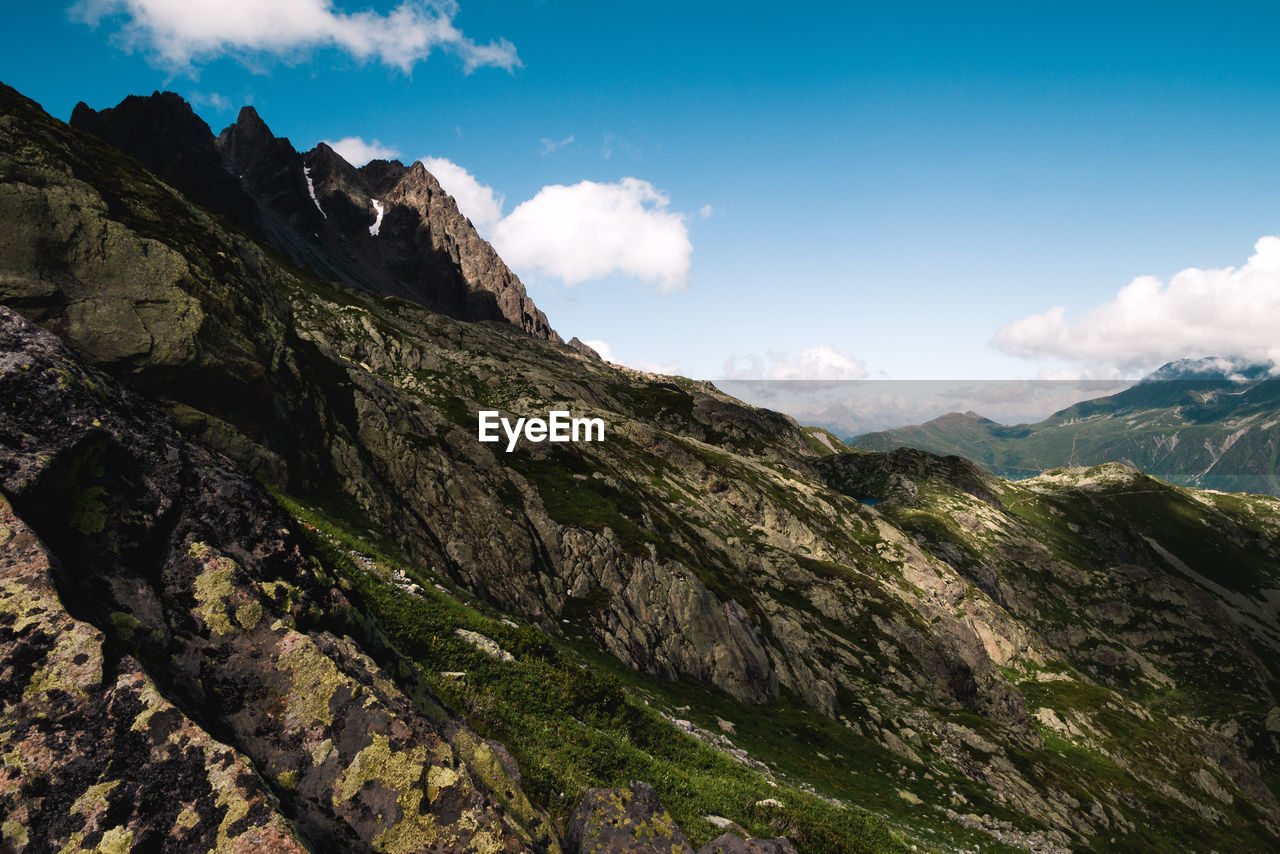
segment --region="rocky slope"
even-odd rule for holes
[[[549,818],[527,802],[496,752],[424,692],[366,614],[353,607],[322,566],[308,557],[291,521],[254,483],[224,460],[182,438],[160,413],[103,376],[87,370],[55,340],[7,310],[0,310],[1,488],[0,523],[0,670],[5,674],[3,707],[5,840],[18,851],[66,847],[119,850],[177,845],[186,850],[306,850],[302,840],[328,850],[559,850]]]
[[[1035,424],[1002,425],[972,413],[952,413],[917,426],[866,434],[849,440],[854,447],[878,452],[908,446],[941,454],[957,454],[974,460],[998,476],[1026,477],[1060,466],[1089,466],[1116,460],[1179,485],[1280,495],[1280,382],[1264,366],[1239,366],[1229,379],[1222,370],[1185,361],[1166,365],[1136,385],[1117,394],[1078,403]],[[1224,360],[1204,360],[1215,366]]]
[[[788,835],[802,853],[923,847],[932,849],[1265,850],[1280,843],[1280,807],[1266,784],[1278,778],[1275,632],[1280,515],[1276,502],[1179,490],[1122,469],[1064,472],[1012,485],[959,460],[919,454],[847,454],[781,415],[743,405],[706,384],[627,371],[510,323],[467,323],[309,265],[191,201],[97,139],[59,124],[10,90],[0,127],[0,299],[73,345],[88,360],[143,395],[183,430],[185,447],[201,442],[275,487],[293,522],[259,493],[235,492],[192,505],[189,523],[165,534],[178,566],[159,613],[199,628],[193,639],[171,627],[151,660],[125,645],[144,671],[167,655],[198,669],[212,655],[212,683],[246,667],[246,681],[220,689],[226,714],[188,716],[252,765],[302,835],[350,832],[384,850],[434,791],[412,781],[397,810],[347,817],[323,774],[313,813],[291,812],[324,724],[304,725],[307,749],[276,750],[259,717],[237,711],[247,690],[292,696],[290,686],[261,686],[239,654],[282,657],[278,632],[301,634],[409,729],[405,751],[427,724],[499,738],[518,761],[530,805],[513,808],[464,755],[470,805],[514,845],[558,845],[562,835],[538,836],[547,819],[565,821],[588,789],[648,779],[694,844],[709,844],[731,823],[762,837]],[[193,580],[243,555],[211,539],[217,530],[300,531],[304,542],[277,535],[290,557],[294,626],[237,622],[254,595],[227,592],[223,609],[205,607]],[[120,543],[148,542],[144,520],[193,480],[156,475],[154,492],[108,488],[103,530],[52,543],[61,565],[99,566],[108,579],[139,571],[77,545],[116,529]],[[603,443],[520,444],[512,454],[476,440],[478,409],[522,417],[560,408],[606,420]],[[338,219],[355,180],[407,209],[431,208],[431,181],[391,164],[354,169],[317,160],[311,172],[325,216]],[[67,527],[66,502],[2,487],[36,537],[47,537],[40,513]],[[19,412],[3,442],[6,458],[58,454],[23,443],[42,433]],[[88,495],[89,512],[106,498],[63,463],[46,480]],[[361,655],[392,684],[372,690],[351,671]],[[101,611],[80,615],[116,646],[127,641]],[[330,772],[345,780],[363,748],[356,743]],[[310,553],[328,561],[306,586],[299,580]],[[488,257],[459,241],[459,269]],[[169,703],[194,694],[178,683],[160,686]],[[41,394],[51,395],[59,368],[45,367]],[[259,210],[287,218],[258,191]],[[53,394],[45,418],[70,404]]]

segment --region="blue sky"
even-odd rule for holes
[[[381,26],[400,4],[281,0],[281,7],[321,35],[293,39],[258,18],[194,20],[202,8],[230,16],[256,5],[243,0],[97,0],[84,5],[10,4],[0,36],[0,77],[64,120],[79,99],[101,109],[131,94],[169,88],[189,98],[216,132],[247,102],[299,149],[349,136],[378,141],[404,159],[445,158],[506,199],[486,231],[562,335],[604,342],[615,360],[699,377],[958,379],[1134,376],[1174,357],[1212,355],[1259,359],[1280,357],[1280,241],[1258,241],[1280,231],[1280,9],[1270,4],[945,4],[607,3],[561,0],[403,4],[416,22],[447,23],[440,45],[423,57],[392,38],[406,28]],[[588,249],[566,247],[547,231],[552,210],[589,231]],[[652,252],[626,243],[653,237]]]

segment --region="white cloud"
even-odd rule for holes
[[[704,219],[711,217],[714,213],[712,205],[708,203],[703,205],[699,210],[699,216]]]
[[[575,138],[575,134],[572,134],[560,140],[556,140],[544,137],[541,141],[543,154],[550,154],[574,142]]]
[[[543,187],[533,198],[521,204],[493,227],[493,242],[506,262],[518,270],[537,271],[571,284],[617,274],[657,283],[663,291],[682,288],[687,284],[692,248],[682,214],[668,210],[669,197],[644,180],[628,177],[610,185],[585,180],[572,186],[554,185]]]
[[[665,375],[680,375],[679,360],[674,360],[667,362],[654,362],[642,359],[637,359],[626,362],[627,366],[646,372]]]
[[[1241,267],[1205,270],[1190,267],[1174,275],[1166,285],[1151,275],[1137,278],[1118,292],[1115,298],[1080,316],[1068,319],[1062,306],[1013,321],[996,332],[991,344],[1005,353],[1030,359],[1060,359],[1075,363],[1082,375],[1135,374],[1176,359],[1215,356],[1259,362],[1280,362],[1280,341],[1276,335],[1276,319],[1280,317],[1280,236],[1266,236],[1257,241],[1254,255]]]
[[[421,161],[455,200],[459,208],[493,244],[505,262],[523,276],[536,272],[572,284],[619,274],[658,284],[663,291],[683,288],[687,283],[692,249],[683,214],[668,210],[669,197],[645,181],[630,177],[608,184],[584,181],[572,186],[549,185],[504,216],[505,196],[481,182],[465,168],[445,158],[425,157]]]
[[[389,146],[384,145],[377,139],[367,142],[360,137],[351,136],[335,141],[324,140],[324,142],[350,164],[359,167],[375,159],[391,159],[399,156],[399,151]]]
[[[188,99],[191,104],[196,107],[207,106],[219,112],[224,112],[230,109],[232,105],[228,98],[218,93],[214,92],[206,93],[198,91],[191,91],[188,95]]]
[[[501,219],[505,197],[490,187],[481,183],[465,168],[445,158],[425,157],[420,160],[428,172],[435,176],[444,190],[454,197],[462,214],[468,217],[479,230],[487,231]]]
[[[297,60],[316,48],[336,47],[363,61],[373,59],[406,72],[438,47],[459,55],[467,73],[484,65],[510,70],[521,65],[515,47],[504,38],[482,46],[466,36],[452,24],[459,10],[456,0],[406,0],[384,15],[374,11],[345,12],[334,8],[333,0],[79,0],[70,10],[72,17],[93,26],[118,15],[125,19],[116,37],[125,48],[153,51],[160,65],[173,70],[190,72],[194,64],[229,54],[247,60],[265,55]]]
[[[615,362],[616,360],[612,353],[610,345],[606,341],[595,339],[597,340],[587,340],[582,342],[597,352],[604,361],[609,362]]]
[[[735,380],[817,380],[836,381],[865,379],[869,374],[866,364],[862,361],[854,358],[844,349],[827,346],[804,348],[794,360],[788,354],[776,351],[768,351],[763,358],[755,353],[742,358],[732,354],[726,361],[724,367],[724,378]]]
[[[624,365],[640,371],[670,375],[679,373],[679,361],[661,363],[640,359],[631,359],[623,360],[614,355],[610,346],[606,341],[595,339],[582,342],[595,350],[604,361]]]

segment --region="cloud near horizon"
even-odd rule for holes
[[[794,360],[789,354],[776,351],[767,351],[764,358],[754,353],[744,357],[732,355],[725,361],[723,378],[731,380],[816,380],[831,381],[860,380],[869,377],[869,371],[865,362],[854,358],[844,349],[824,345],[803,349]]]
[[[1119,291],[1115,298],[1078,317],[1068,318],[1062,305],[1010,322],[998,330],[990,343],[1004,353],[1028,359],[1056,359],[1072,362],[1083,375],[1134,375],[1182,358],[1220,357],[1258,362],[1280,362],[1280,341],[1276,334],[1276,318],[1280,317],[1280,236],[1264,236],[1256,242],[1254,253],[1243,266],[1218,269],[1187,268],[1174,275],[1167,284],[1152,276],[1140,276]]]
[[[399,156],[400,152],[393,147],[384,145],[377,139],[366,142],[363,138],[356,136],[348,136],[336,141],[324,140],[323,142],[331,148],[353,166],[360,167],[375,159],[383,159],[388,160]]]
[[[643,359],[622,361],[615,356],[610,345],[602,339],[585,340],[585,344],[595,350],[604,361],[623,365],[638,370],[656,374],[673,375],[679,373],[679,361],[674,361],[663,363],[651,362]]]
[[[686,288],[693,250],[683,214],[669,210],[670,198],[647,182],[630,176],[609,184],[586,181],[570,186],[550,184],[506,215],[502,214],[505,197],[477,180],[468,170],[445,158],[425,157],[421,161],[459,205],[459,209],[492,242],[503,260],[523,277],[534,272],[571,285],[615,275],[630,277],[657,285],[664,292]]]
[[[484,65],[511,70],[522,65],[513,43],[501,38],[482,46],[466,36],[452,24],[459,10],[456,0],[406,0],[384,15],[370,10],[349,13],[336,9],[332,0],[275,0],[265,3],[254,0],[80,0],[68,10],[72,18],[95,27],[107,19],[121,19],[115,38],[124,49],[152,52],[157,64],[171,71],[192,73],[195,64],[229,55],[242,61],[267,56],[296,61],[317,48],[337,48],[362,61],[375,60],[406,73],[437,49],[447,50],[461,58],[466,74]]]

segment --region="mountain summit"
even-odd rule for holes
[[[253,107],[243,107],[236,121],[216,136],[181,97],[169,91],[145,97],[131,96],[113,108],[95,111],[82,102],[72,111],[71,126],[90,132],[137,159],[150,172],[201,206],[220,215],[324,279],[382,294],[399,296],[458,319],[503,321],[541,339],[560,340],[519,280],[457,208],[456,203],[418,161],[407,167],[397,161],[375,161],[356,169],[323,143],[301,154],[286,139],[275,136]]]
[[[1155,382],[1179,380],[1229,380],[1239,382],[1264,380],[1276,375],[1278,369],[1274,363],[1266,362],[1257,362],[1245,359],[1216,357],[1204,357],[1177,360],[1163,365],[1143,378],[1141,382]]]

